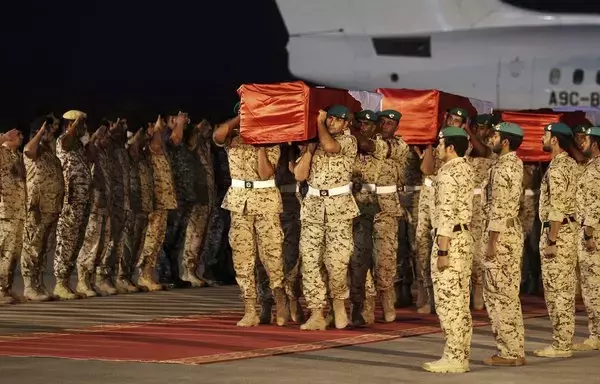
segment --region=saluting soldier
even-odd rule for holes
[[[553,328],[553,342],[549,347],[533,351],[535,355],[541,357],[571,357],[575,324],[575,293],[577,254],[576,236],[577,232],[575,197],[578,175],[577,162],[566,153],[572,143],[572,131],[565,123],[554,123],[545,127],[545,133],[542,139],[543,151],[552,153],[552,159],[543,178],[540,194],[539,213],[543,228],[540,243],[542,276],[546,303]]]
[[[582,294],[588,316],[588,322],[589,336],[582,342],[574,345],[572,349],[580,351],[600,350],[600,252],[597,246],[600,233],[600,127],[590,127],[585,130],[585,137],[581,146],[582,152],[589,160],[578,182],[576,197],[577,213],[577,220],[583,226],[577,237],[579,270]]]
[[[24,138],[19,130],[13,129],[0,136],[0,304],[10,304],[16,301],[16,296],[12,291],[16,266],[21,254],[23,233],[26,214],[26,178],[23,157],[19,150]]]
[[[471,221],[474,180],[473,170],[464,158],[469,146],[469,137],[463,128],[447,127],[440,132],[440,141],[437,147],[438,157],[444,163],[440,168],[434,184],[434,207],[432,224],[434,228],[434,242],[431,254],[431,274],[435,296],[436,310],[446,342],[443,355],[440,360],[424,363],[423,368],[428,371],[439,373],[461,373],[469,370],[470,347],[472,332],[472,320],[470,312],[469,283],[471,275],[473,239],[469,231],[469,225]]]
[[[301,269],[304,295],[312,316],[301,326],[301,330],[325,330],[326,324],[323,312],[327,302],[327,286],[331,297],[336,329],[344,328],[349,324],[344,301],[349,298],[348,279],[348,267],[353,250],[353,238],[352,225],[353,219],[359,215],[359,210],[352,194],[352,170],[357,152],[357,142],[355,137],[346,132],[350,115],[348,108],[340,105],[333,105],[326,112],[320,110],[317,123],[319,143],[309,143],[295,165],[294,172],[296,179],[301,182],[308,181],[309,188],[301,209],[301,228],[300,249]]]
[[[484,364],[498,366],[520,366],[525,364],[524,341],[524,326],[519,295],[523,241],[523,233],[521,224],[518,218],[519,210],[519,199],[522,193],[523,162],[517,157],[516,152],[523,140],[523,131],[519,125],[504,122],[495,126],[492,141],[492,151],[500,156],[490,170],[488,179],[484,187],[485,210],[487,217],[482,244],[487,249],[483,263],[484,273],[484,296],[485,304],[492,326],[498,349],[498,353],[484,360]]]
[[[282,200],[275,182],[275,169],[280,156],[280,146],[254,146],[244,143],[239,135],[234,135],[233,130],[239,126],[240,115],[215,128],[213,139],[217,146],[224,147],[227,152],[232,182],[221,207],[231,212],[231,226],[229,235],[237,281],[240,287],[245,306],[245,315],[236,325],[243,327],[250,327],[259,325],[259,319],[256,309],[257,294],[256,290],[255,273],[257,255],[265,267],[275,299],[277,310],[277,324],[281,326],[286,323],[288,317],[284,284],[282,250],[283,234],[279,215],[282,211]]]
[[[51,144],[55,142],[54,133],[59,128],[59,121],[53,116],[48,116],[43,122],[39,121],[33,125],[31,139],[24,147],[24,160],[27,176],[27,213],[21,261],[21,271],[24,281],[24,296],[30,301],[47,301],[51,297],[44,283],[44,274],[47,257],[53,258],[56,245],[56,226],[63,202],[64,190],[64,183],[61,164]]]

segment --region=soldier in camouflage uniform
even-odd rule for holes
[[[491,150],[490,145],[492,120],[493,116],[488,114],[476,116],[476,127],[474,131],[467,125],[465,128],[471,139],[473,150],[466,158],[473,168],[475,177],[475,187],[473,195],[473,212],[470,230],[474,240],[472,279],[471,277],[472,285],[473,307],[476,311],[484,309],[483,293],[483,259],[484,245],[482,241],[484,231],[484,213],[483,209],[484,203],[482,197],[482,184],[486,181],[490,167],[496,156]]]
[[[299,269],[300,210],[302,199],[298,185],[290,168],[295,162],[298,155],[296,146],[288,144],[280,144],[281,156],[275,172],[276,183],[282,197],[283,211],[280,215],[281,224],[284,236],[283,247],[284,283],[290,309],[291,321],[298,322],[304,321],[302,309],[299,300],[301,292]],[[263,265],[258,259],[256,269],[257,291],[261,307],[260,320],[261,324],[270,324],[272,320],[272,306],[274,302],[269,286],[269,280]]]
[[[348,126],[349,112],[345,106],[334,105],[325,112],[320,110],[318,120],[318,131],[319,143],[309,143],[293,168],[297,181],[308,181],[309,189],[301,207],[301,228],[300,251],[303,292],[312,316],[301,326],[301,330],[323,330],[326,326],[323,310],[327,302],[327,286],[331,297],[336,329],[344,328],[349,324],[344,302],[349,296],[348,281],[348,267],[353,251],[352,222],[360,213],[352,193],[351,185],[352,169],[357,153],[357,142],[355,137],[344,132]]]
[[[498,353],[484,360],[484,364],[495,366],[520,366],[525,364],[524,337],[524,326],[519,295],[520,271],[523,243],[523,231],[518,219],[519,199],[522,193],[523,162],[517,157],[516,152],[523,140],[523,131],[518,125],[504,122],[495,126],[493,140],[493,152],[500,156],[489,172],[488,180],[484,184],[485,213],[487,212],[486,228],[483,234],[483,244],[487,249],[483,263],[484,273],[484,294],[485,304],[492,326],[498,349]]]
[[[82,245],[88,220],[88,205],[91,195],[91,173],[84,147],[89,143],[89,136],[86,130],[85,120],[86,116],[83,112],[73,110],[67,112],[63,115],[65,132],[57,139],[57,155],[62,165],[65,190],[62,210],[58,220],[56,233],[57,241],[56,252],[54,260],[54,272],[56,283],[53,294],[64,300],[76,299],[77,297],[70,288],[69,281],[77,256]]]
[[[101,262],[101,258],[109,243],[111,226],[109,212],[111,194],[109,180],[110,171],[108,156],[106,149],[109,143],[108,130],[109,122],[104,121],[91,138],[88,148],[92,150],[90,159],[92,178],[91,192],[92,196],[89,217],[82,247],[77,258],[78,283],[76,288],[76,292],[86,297],[95,297],[97,293],[108,294],[102,285],[97,286],[95,290],[92,286],[92,280],[94,276],[96,266]]]
[[[600,254],[597,244],[599,238],[600,216],[600,127],[590,127],[585,130],[585,139],[580,147],[583,153],[589,160],[582,174],[579,179],[576,196],[577,218],[582,227],[577,239],[578,247],[578,256],[580,279],[583,298],[588,316],[589,337],[582,342],[574,345],[572,349],[580,351],[600,350]]]
[[[19,150],[23,140],[22,133],[14,129],[0,136],[0,304],[9,304],[16,301],[16,297],[12,291],[15,270],[21,254],[24,225],[26,214],[26,178],[23,157]]]
[[[525,237],[523,258],[522,275],[522,284],[521,291],[528,294],[535,294],[539,292],[541,268],[540,264],[539,241],[541,230],[541,225],[538,218],[539,192],[542,173],[540,163],[525,163],[523,170],[523,193],[520,200],[520,206],[519,217],[522,224]]]
[[[355,197],[362,215],[355,219],[354,239],[356,248],[350,263],[351,275],[351,293],[353,305],[353,312],[352,316],[354,325],[362,325],[366,322],[362,317],[363,303],[365,292],[364,282],[367,275],[367,270],[373,267],[375,278],[375,286],[381,297],[385,322],[392,322],[396,320],[394,289],[394,285],[398,247],[398,219],[404,214],[397,193],[398,187],[402,188],[405,162],[409,148],[403,140],[395,135],[401,116],[399,112],[392,110],[381,111],[377,116],[381,135],[374,135],[374,130],[353,131],[361,151],[355,162],[354,173],[357,177],[356,184],[361,186]],[[359,120],[375,115],[373,111],[365,111],[358,115]],[[373,306],[367,309],[371,314],[375,311]]]
[[[239,135],[233,133],[234,128],[239,127],[240,115],[215,128],[213,139],[216,145],[224,147],[227,152],[232,180],[232,184],[225,197],[222,207],[231,212],[231,227],[229,233],[229,239],[233,253],[233,259],[237,280],[241,290],[245,306],[245,315],[236,325],[243,327],[257,326],[259,322],[256,306],[257,295],[255,277],[255,268],[257,257],[260,258],[267,272],[273,292],[277,309],[277,324],[281,326],[285,324],[288,317],[284,284],[282,252],[283,236],[279,215],[282,211],[282,201],[275,182],[275,169],[280,157],[280,146],[253,146],[244,143]]]
[[[421,160],[421,170],[423,177],[422,187],[419,198],[416,237],[417,256],[420,264],[424,288],[427,293],[427,303],[418,309],[418,313],[428,314],[434,311],[434,296],[430,266],[431,250],[433,245],[431,236],[432,224],[432,208],[434,204],[434,190],[433,185],[437,172],[442,164],[438,156],[438,152],[430,144],[422,153],[419,149],[417,152]],[[446,115],[444,126],[451,127],[463,127],[467,124],[468,116],[467,111],[461,108],[452,108]]]
[[[139,287],[152,291],[162,290],[162,286],[157,282],[154,274],[158,255],[164,241],[167,228],[167,219],[169,211],[177,208],[177,201],[172,172],[167,156],[164,140],[167,125],[160,115],[155,124],[148,129],[148,134],[151,139],[148,145],[148,154],[152,168],[154,192],[154,207],[148,218],[148,222],[137,265],[139,272],[137,283]],[[171,134],[171,140],[175,143],[179,143],[182,139],[183,127],[188,119],[185,114],[179,114],[172,123],[175,128]]]
[[[54,257],[56,238],[56,226],[63,202],[64,186],[61,163],[49,143],[54,141],[53,130],[58,129],[59,121],[55,117],[42,123],[38,122],[32,126],[32,137],[24,149],[24,160],[27,176],[27,212],[21,260],[21,270],[24,282],[24,296],[30,301],[46,301],[51,297],[45,286],[43,279],[47,257]]]
[[[128,281],[133,281],[134,268],[137,264],[139,255],[143,247],[143,242],[148,224],[148,218],[154,207],[154,191],[152,167],[148,158],[148,154],[146,150],[146,146],[148,138],[146,131],[143,127],[134,132],[128,130],[128,136],[131,135],[128,140],[127,147],[130,163],[130,206],[134,217],[132,226],[126,236],[124,252],[124,260],[128,261],[126,265],[128,269],[123,274]]]
[[[576,161],[567,154],[566,150],[570,147],[572,139],[572,130],[562,122],[547,125],[542,141],[544,151],[552,153],[552,160],[543,178],[540,194],[539,213],[543,228],[540,243],[542,275],[545,299],[553,329],[553,343],[548,347],[534,351],[534,355],[541,357],[571,357],[575,323],[575,291],[577,255],[577,246],[576,239],[578,226],[575,217],[575,197],[578,173]]]
[[[425,363],[422,367],[429,372],[444,373],[461,373],[469,370],[470,347],[472,332],[472,320],[469,307],[469,283],[471,275],[473,239],[469,231],[469,225],[471,221],[474,180],[473,170],[463,157],[469,146],[469,137],[462,128],[450,127],[440,131],[440,142],[437,148],[439,159],[444,162],[437,175],[434,184],[434,208],[432,222],[434,229],[434,242],[431,254],[431,274],[434,290],[436,309],[446,342],[442,358],[437,361]]]

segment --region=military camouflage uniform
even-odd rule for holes
[[[578,256],[582,294],[588,317],[589,338],[584,343],[588,348],[579,346],[578,349],[600,349],[600,250],[590,252],[585,248],[584,232],[583,227],[577,237],[578,249]],[[600,244],[600,157],[594,157],[587,165],[578,182],[576,197],[578,222],[584,226],[588,226],[594,229],[593,235],[596,245]]]
[[[47,295],[43,280],[47,257],[53,258],[56,245],[56,227],[59,215],[62,208],[64,193],[64,183],[60,161],[51,148],[46,142],[41,142],[38,148],[36,157],[33,161],[25,155],[24,159],[27,175],[27,213],[21,261],[21,271],[25,280],[30,279],[31,287],[37,294]]]
[[[263,264],[269,277],[271,289],[283,288],[283,269],[282,252],[283,234],[281,227],[279,215],[282,211],[282,202],[280,194],[273,180],[272,187],[258,188],[258,148],[243,143],[240,137],[236,136],[226,142],[224,146],[228,155],[232,185],[229,189],[223,201],[222,208],[231,212],[231,227],[229,233],[229,239],[233,253],[233,259],[236,275],[243,299],[248,303],[257,299],[255,276],[255,269],[257,255]],[[275,165],[279,162],[280,149],[277,145],[266,149],[268,160]]]
[[[312,311],[321,311],[327,303],[327,287],[333,300],[346,300],[349,296],[347,280],[349,262],[353,252],[353,243],[352,220],[361,213],[351,192],[352,169],[357,152],[357,143],[355,138],[348,134],[341,134],[334,137],[341,147],[340,152],[335,154],[325,152],[320,144],[313,155],[308,183],[310,188],[302,203],[301,212],[301,226],[300,249],[302,283],[307,305]],[[341,194],[333,194],[340,187]]]
[[[500,357],[506,359],[516,359],[524,357],[524,326],[519,295],[521,258],[522,260],[523,234],[522,227],[518,219],[519,199],[522,194],[523,163],[513,151],[500,157],[491,169],[487,183],[484,187],[485,210],[488,214],[480,252],[485,254],[490,237],[489,231],[500,233],[496,246],[496,252],[492,259],[485,258],[483,262],[484,274],[484,295],[485,305],[490,318]]]
[[[528,174],[528,178],[524,178],[523,186],[524,190],[520,200],[520,209],[519,216],[522,224],[525,237],[522,273],[522,282],[530,287],[525,290],[529,293],[534,293],[537,289],[540,279],[541,270],[540,261],[539,239],[541,231],[541,224],[538,217],[539,195],[539,190],[541,182],[541,172],[540,165],[536,163],[526,163],[524,166],[524,175]]]
[[[177,200],[171,168],[164,150],[154,153],[148,148],[150,162],[152,166],[154,198],[154,204],[152,212],[148,216],[148,223],[143,242],[143,246],[140,255],[137,266],[140,271],[140,276],[137,285],[153,290],[162,289],[155,281],[153,276],[156,265],[158,254],[165,238],[167,223],[167,219],[169,211],[177,208]]]
[[[3,145],[0,149],[0,302],[11,298],[11,290],[17,263],[21,255],[24,226],[26,214],[26,177],[22,153],[14,151]]]
[[[123,273],[130,282],[134,272],[134,268],[137,264],[142,249],[148,223],[148,216],[153,211],[154,203],[154,191],[152,167],[149,162],[147,153],[140,150],[140,159],[135,159],[130,156],[130,205],[134,217],[133,224],[126,238],[124,252],[124,259],[129,261],[125,264],[131,268]]]
[[[98,148],[96,155],[91,167],[92,181],[91,189],[92,195],[89,218],[82,246],[77,259],[78,284],[77,291],[90,296],[94,296],[90,284],[96,267],[110,267],[102,265],[102,256],[106,252],[110,239],[111,222],[109,214],[109,208],[111,200],[111,194],[109,181],[110,173],[108,155],[105,150]]]
[[[200,162],[204,175],[203,179],[198,180],[199,183],[205,182],[205,185],[198,187],[207,194],[208,198],[207,209],[207,220],[204,239],[200,250],[201,254],[199,259],[200,265],[204,265],[204,269],[206,270],[208,258],[212,263],[214,256],[208,256],[210,249],[209,243],[213,234],[210,229],[214,227],[214,225],[220,211],[224,212],[220,207],[220,201],[217,201],[213,155],[212,140],[205,140],[199,139],[195,151],[197,157]],[[227,161],[225,157],[225,166],[227,166]],[[222,236],[215,236],[220,239]]]
[[[470,312],[469,285],[471,276],[473,239],[467,228],[472,218],[472,205],[474,185],[474,175],[471,167],[464,158],[456,158],[448,161],[440,168],[434,184],[434,213],[432,224],[436,234],[450,238],[448,254],[449,267],[442,271],[438,270],[438,241],[434,241],[431,257],[431,275],[433,284],[436,308],[442,330],[446,338],[443,359],[451,363],[465,364],[469,360],[472,331],[472,320]]]
[[[65,135],[63,134],[57,141],[57,155],[61,162],[65,187],[63,206],[57,225],[57,243],[54,264],[54,273],[57,281],[68,285],[68,280],[72,272],[76,258],[82,245],[88,220],[88,205],[91,195],[91,173],[82,143],[78,138],[73,138],[71,148],[65,148],[63,142]]]
[[[575,269],[577,261],[577,225],[574,216],[576,210],[575,203],[575,194],[577,186],[577,163],[564,151],[553,158],[543,178],[540,194],[539,211],[540,221],[544,224],[540,241],[540,252],[547,247],[550,222],[557,221],[562,223],[556,239],[557,252],[554,257],[541,256],[542,276],[546,303],[553,327],[553,340],[552,347],[554,351],[571,351],[575,324]]]
[[[361,305],[365,297],[365,282],[367,275],[367,270],[374,267],[375,283],[376,289],[381,293],[385,308],[393,310],[393,287],[396,271],[396,261],[398,249],[398,220],[403,214],[397,191],[398,187],[402,188],[403,176],[408,147],[400,138],[396,137],[387,141],[380,138],[374,141],[376,149],[372,156],[359,154],[355,162],[354,169],[355,181],[361,184],[361,191],[354,196],[362,215],[354,219],[354,239],[355,249],[350,263],[351,275],[351,298],[354,305]]]

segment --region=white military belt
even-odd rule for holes
[[[482,195],[482,189],[480,188],[475,188],[473,192],[474,195]]]
[[[536,190],[529,189],[525,189],[524,192],[525,196],[533,196],[537,195],[538,191]]]
[[[409,193],[413,192],[420,191],[422,187],[420,186],[404,186],[403,189],[404,192]]]
[[[297,193],[301,190],[300,189],[298,184],[287,184],[285,185],[280,185],[279,188],[280,192],[283,193]]]
[[[232,183],[231,186],[235,188],[255,189],[259,189],[272,188],[276,187],[275,181],[274,179],[258,181],[248,181],[244,180],[232,179]]]
[[[352,184],[346,185],[329,189],[318,189],[314,188],[309,185],[307,195],[312,196],[335,196],[347,194],[350,194],[352,190]]]
[[[379,194],[388,194],[397,192],[398,187],[396,185],[384,186],[378,186],[375,184],[369,184],[363,183],[362,185],[361,192],[369,192]]]

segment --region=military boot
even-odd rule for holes
[[[325,319],[323,315],[323,309],[311,309],[311,315],[306,323],[302,324],[300,327],[301,330],[326,330],[326,323]]]
[[[203,280],[199,278],[195,272],[196,268],[184,267],[183,276],[182,275],[182,280],[188,282],[194,287],[199,288],[207,286],[207,283]]]
[[[395,299],[394,295],[395,293],[394,289],[390,289],[381,293],[381,298],[384,320],[387,323],[391,323],[396,321],[396,312],[394,304],[395,303]]]
[[[125,275],[121,275],[117,278],[115,286],[117,290],[120,294],[128,293],[132,293],[139,292],[139,288],[132,283],[130,279],[126,276]]]
[[[363,304],[363,311],[362,316],[365,321],[366,326],[367,325],[371,325],[375,323],[375,299],[377,299],[373,296],[371,296],[366,298]]]
[[[366,322],[363,316],[364,308],[364,303],[360,303],[356,302],[352,304],[352,308],[351,319],[353,327],[361,327],[365,326]]]
[[[237,326],[242,327],[253,327],[259,325],[260,320],[256,312],[256,299],[245,299],[245,312],[243,318],[237,322]]]
[[[56,284],[53,292],[54,296],[56,296],[61,300],[73,300],[79,298],[76,294],[74,294],[69,285],[69,278],[57,278]]]
[[[276,308],[276,322],[278,326],[282,326],[286,324],[289,320],[289,307],[287,301],[287,297],[284,292],[283,288],[275,288],[274,291],[274,296]]]
[[[41,293],[43,295],[48,296],[51,301],[53,299],[52,294],[50,294],[44,281],[44,272],[41,268],[37,275],[36,283],[36,287],[37,291]]]
[[[434,313],[434,297],[433,288],[430,287],[426,289],[427,295],[427,300],[426,304],[421,307],[418,308],[417,312],[420,314],[430,314]]]
[[[341,299],[334,299],[333,302],[334,313],[335,327],[338,329],[343,329],[347,327],[349,323],[345,306],[345,301]]]
[[[265,299],[260,303],[261,311],[260,309],[259,323],[263,325],[267,325],[272,323],[272,306],[273,304],[271,300]]]
[[[393,303],[396,308],[403,308],[410,307],[413,301],[411,289],[409,284],[400,284],[396,287],[397,293],[395,302]]]
[[[11,291],[10,287],[6,286],[2,286],[1,288],[0,286],[0,305],[9,304],[13,304],[17,302],[17,301]]]
[[[296,323],[300,323],[304,322],[304,315],[299,299],[291,297],[288,298],[290,311],[291,320]]]
[[[452,361],[443,358],[436,361],[424,363],[422,366],[423,369],[429,372],[436,373],[464,373],[469,371],[469,362],[467,361],[464,362]]]
[[[102,274],[97,274],[95,281],[96,291],[100,293],[103,296],[108,296],[117,294],[118,292],[110,279],[108,275]]]
[[[335,310],[333,304],[333,300],[329,299],[328,298],[329,307],[329,311],[327,316],[325,320],[326,324],[326,327],[330,327],[334,326],[335,322]]]
[[[95,297],[99,294],[93,289],[92,284],[92,279],[93,273],[90,271],[82,269],[78,269],[78,282],[76,288],[76,292],[81,295],[85,297]]]
[[[49,295],[45,295],[37,289],[37,276],[33,275],[23,275],[24,287],[24,295],[27,300],[32,301],[40,302],[44,301],[48,301],[51,297]]]
[[[149,291],[159,291],[163,289],[163,287],[161,284],[157,283],[152,273],[149,268],[140,271],[137,281],[138,286],[145,289]]]
[[[483,288],[482,284],[474,284],[473,287],[473,309],[478,310],[483,310],[484,308],[483,293]]]
[[[595,336],[590,336],[581,343],[577,343],[573,345],[573,350],[578,351],[585,351],[600,350],[600,338],[594,337]]]
[[[416,304],[417,308],[420,308],[424,306],[427,302],[427,293],[422,283],[417,283],[417,297]]]

